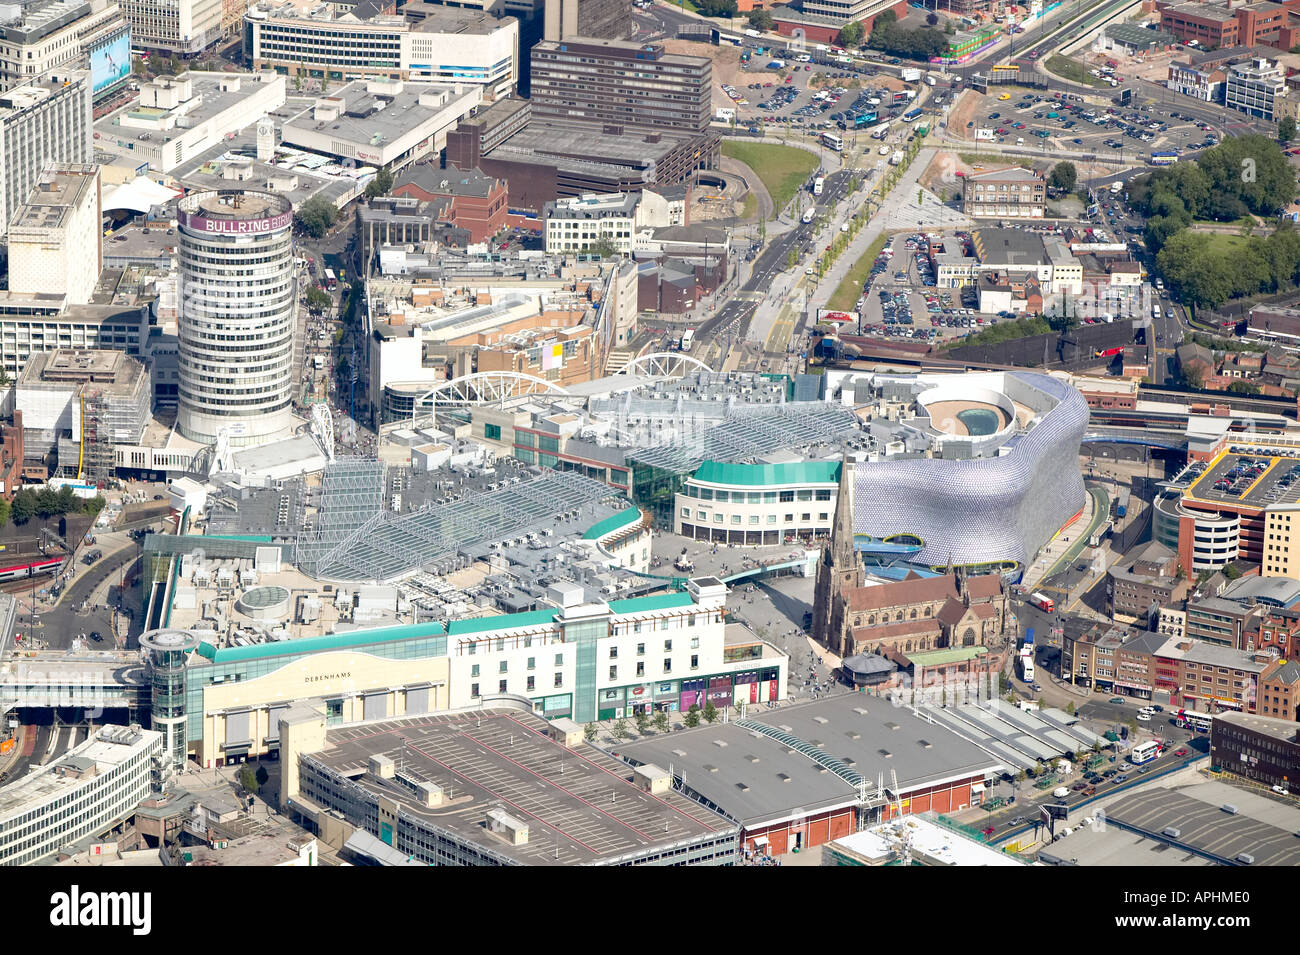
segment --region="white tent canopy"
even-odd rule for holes
[[[147,213],[153,206],[163,204],[181,195],[181,191],[165,187],[143,176],[139,176],[130,182],[119,185],[106,194],[103,201],[103,211],[126,210],[139,213]]]

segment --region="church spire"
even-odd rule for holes
[[[831,537],[832,557],[835,566],[841,570],[850,570],[858,559],[854,543],[853,496],[853,480],[854,462],[846,455],[842,463]]]

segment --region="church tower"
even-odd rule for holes
[[[847,636],[846,603],[845,591],[865,585],[865,570],[854,543],[853,501],[854,497],[854,462],[846,457],[842,463],[830,543],[824,547],[818,565],[814,591],[812,637],[840,656],[850,655],[853,648]]]

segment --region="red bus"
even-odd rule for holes
[[[1054,613],[1054,601],[1050,598],[1040,593],[1034,592],[1027,598],[1027,602],[1033,606],[1047,613]]]

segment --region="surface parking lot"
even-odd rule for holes
[[[1207,124],[1190,118],[1161,104],[1116,106],[1108,92],[1066,102],[1045,91],[1025,91],[1017,88],[995,87],[984,99],[963,134],[973,139],[977,128],[994,130],[994,143],[1005,145],[1041,145],[1045,151],[1059,149],[1128,158],[1153,151],[1173,151],[1183,155],[1216,143],[1217,137]]]
[[[878,266],[860,304],[863,332],[920,341],[939,341],[961,337],[998,322],[998,317],[979,314],[970,298],[963,302],[961,289],[940,289],[933,285],[933,275],[923,255],[918,262],[918,251],[924,248],[916,236],[901,234],[894,236],[889,247],[893,254],[886,260],[882,254],[883,269]]]

